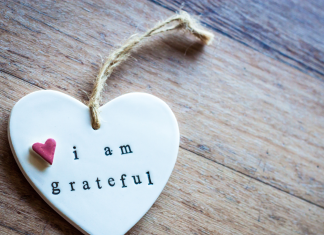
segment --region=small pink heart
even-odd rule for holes
[[[46,140],[45,144],[39,143],[35,143],[32,145],[32,149],[46,161],[47,161],[51,166],[53,162],[56,145],[56,141],[54,139],[50,138]]]

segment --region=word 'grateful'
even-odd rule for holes
[[[61,189],[59,187],[59,182],[52,182],[51,187],[52,185],[52,193],[53,195],[57,195],[61,193]],[[125,182],[127,176],[126,174],[122,174],[120,179],[122,183],[122,188],[127,188],[127,186]],[[135,185],[141,184],[140,176],[138,175],[134,176],[132,176]],[[88,181],[84,181],[82,182],[83,186],[83,190],[89,190],[91,189],[90,185]],[[114,187],[115,185],[115,181],[113,177],[109,178],[107,182],[110,187]],[[98,189],[102,189],[103,185],[100,181],[101,181],[97,176],[97,178],[95,181],[97,184]],[[149,170],[148,172],[146,172],[148,180],[148,185],[153,185],[151,178]],[[73,181],[71,182],[69,182],[71,189],[70,191],[76,191],[75,182]]]

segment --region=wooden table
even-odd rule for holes
[[[181,141],[178,159],[169,182],[154,205],[144,217],[130,230],[129,234],[324,234],[324,10],[324,2],[315,0],[305,1],[244,1],[190,1],[185,1],[183,8],[192,14],[200,15],[205,26],[215,34],[215,41],[211,46],[203,47],[197,39],[184,32],[175,32],[157,36],[150,40],[133,52],[132,57],[116,70],[110,79],[102,100],[103,104],[122,94],[135,91],[151,93],[166,101],[175,113],[180,127]],[[61,91],[87,103],[96,75],[105,57],[134,33],[141,33],[180,8],[180,1],[165,0],[139,1],[99,1],[89,0],[67,1],[46,1],[2,0],[0,4],[0,172],[0,234],[80,234],[77,230],[50,208],[30,186],[20,171],[11,153],[7,137],[8,118],[13,105],[22,97],[34,91],[48,89]]]

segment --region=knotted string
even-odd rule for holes
[[[101,96],[100,96],[105,84],[108,77],[112,74],[113,70],[129,57],[131,50],[144,39],[148,38],[154,35],[165,32],[177,29],[183,29],[189,32],[201,40],[205,44],[209,45],[214,37],[213,34],[207,31],[194,19],[186,12],[182,11],[181,12],[158,24],[154,27],[142,35],[134,35],[122,46],[118,49],[111,53],[107,60],[101,68],[99,73],[96,79],[92,93],[88,105],[90,110],[92,126],[94,130],[100,129],[99,106]]]

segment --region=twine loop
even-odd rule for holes
[[[101,68],[95,82],[94,86],[88,105],[90,111],[92,127],[96,130],[100,128],[99,108],[100,106],[101,93],[108,78],[112,73],[115,68],[128,58],[132,49],[145,38],[148,38],[154,35],[165,32],[177,29],[183,29],[189,32],[201,40],[204,44],[209,45],[213,39],[214,35],[202,28],[198,22],[190,16],[187,12],[181,11],[180,13],[175,15],[160,23],[142,35],[134,35],[122,46],[118,49],[111,53],[107,60]]]

